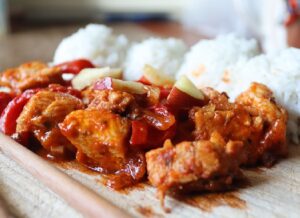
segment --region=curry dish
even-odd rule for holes
[[[108,76],[100,77],[81,89],[75,89],[71,81],[63,78],[64,73],[76,75],[84,69],[90,69],[94,67],[88,60],[77,60],[52,67],[40,62],[27,63],[13,69],[6,70],[0,74],[0,86],[7,91],[0,92],[1,111],[0,126],[2,132],[30,149],[34,143],[41,146],[53,157],[64,159],[72,158],[87,167],[102,174],[107,178],[106,185],[116,189],[131,186],[147,178],[153,186],[157,187],[161,203],[168,192],[177,192],[181,193],[225,190],[234,186],[234,182],[242,176],[241,168],[260,165],[270,166],[287,154],[286,131],[287,111],[276,103],[269,88],[262,84],[253,83],[232,102],[225,93],[220,93],[212,88],[198,89],[186,78],[176,82],[163,78],[159,78],[159,74],[143,77],[138,81],[126,81]]]

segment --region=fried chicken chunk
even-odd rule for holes
[[[103,173],[114,174],[114,178],[109,181],[111,186],[115,188],[120,188],[124,186],[131,185],[142,178],[146,171],[144,155],[138,152],[130,152],[127,148],[128,138],[130,130],[130,121],[126,118],[122,117],[107,110],[102,110],[91,109],[87,110],[80,110],[70,113],[60,125],[61,133],[68,138],[74,146],[78,149],[77,158],[78,161],[94,169]]]
[[[287,154],[286,139],[286,128],[287,116],[286,111],[275,102],[272,96],[272,92],[265,86],[254,82],[249,89],[238,97],[234,103],[230,103],[226,94],[218,92],[210,88],[204,90],[210,100],[208,104],[201,108],[197,107],[190,110],[190,116],[195,123],[194,135],[196,140],[208,140],[213,132],[217,131],[222,136],[226,142],[230,140],[242,140],[248,153],[247,158],[243,164],[248,166],[260,163],[267,166],[272,165],[276,159]]]
[[[125,157],[126,151],[126,141],[130,128],[130,124],[128,120],[106,110],[79,110],[73,112],[66,117],[64,121],[60,126],[62,132],[71,142],[77,149],[96,162],[101,166],[109,171],[114,171],[118,169]]]
[[[44,90],[46,91],[41,91],[34,95],[25,106],[22,112],[17,120],[17,124],[16,131],[20,133],[25,132],[32,132],[46,150],[50,151],[54,155],[60,155],[64,153],[65,149],[74,150],[74,148],[71,144],[61,133],[58,127],[58,123],[62,122],[67,115],[74,110],[82,109],[83,107],[81,100],[71,95],[63,93],[57,92],[48,91]]]
[[[104,90],[98,92],[93,100],[89,105],[88,108],[91,109],[105,109],[111,111],[115,113],[124,113],[130,106],[134,101],[134,96],[126,92],[109,90]]]
[[[203,107],[197,107],[193,108],[190,112],[190,116],[195,123],[195,127],[194,134],[196,140],[209,140],[212,133],[216,131],[223,137],[225,141],[234,140],[246,141],[251,134],[251,122],[252,120],[250,115],[245,109],[242,105],[235,104],[228,101],[228,96],[224,93],[220,93],[210,88],[204,90],[209,97],[209,103]]]
[[[250,146],[248,154],[248,164],[253,165],[258,161],[268,166],[273,164],[276,159],[283,157],[287,155],[286,131],[287,119],[287,114],[286,110],[276,103],[274,99],[272,91],[268,89],[265,85],[257,83],[252,83],[249,89],[242,93],[238,96],[235,102],[244,106],[249,113],[252,118],[252,129],[256,129],[254,133],[250,136],[248,140],[251,145]]]
[[[173,146],[169,140],[165,142],[164,147],[153,150],[146,153],[146,157],[148,177],[152,185],[157,186],[162,205],[163,203],[164,196],[167,190],[188,192],[195,191],[215,191],[224,190],[230,187],[234,179],[238,178],[242,175],[239,166],[244,157],[244,153],[243,142],[239,141],[229,141],[226,143],[222,137],[217,132],[213,132],[210,140],[202,140],[191,142],[185,141]]]
[[[20,65],[18,68],[9,69],[5,71],[0,74],[0,86],[10,87],[14,92],[18,94],[27,89],[33,88],[44,87],[52,83],[63,84],[62,76],[59,68],[53,67],[49,67],[45,64],[40,62],[31,62]]]

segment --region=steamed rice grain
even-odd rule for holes
[[[247,40],[242,38],[238,38],[237,36],[231,34],[229,35],[220,36],[215,39],[211,40],[202,40],[195,44],[186,55],[183,63],[178,73],[177,78],[181,75],[185,74],[193,81],[198,88],[210,86],[216,89],[222,89],[220,86],[223,79],[225,83],[227,79],[227,74],[231,67],[238,63],[242,64],[259,53],[257,42],[254,40]]]
[[[140,43],[135,44],[129,49],[125,63],[124,79],[129,80],[136,80],[140,79],[143,73],[143,69],[145,65],[150,65],[157,69],[165,74],[174,78],[178,70],[182,63],[184,55],[187,49],[187,47],[183,41],[178,39],[172,38],[166,39],[154,38],[150,38],[145,40]]]
[[[62,40],[55,52],[53,63],[58,64],[66,61],[70,61],[83,58],[92,61],[96,66],[100,66],[121,67],[123,64],[129,44],[128,39],[123,35],[114,35],[111,29],[104,25],[94,24],[90,24],[83,28],[79,29],[77,32],[66,38]]]

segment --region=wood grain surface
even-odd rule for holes
[[[224,193],[206,194],[178,198],[174,197],[166,197],[166,205],[172,209],[171,213],[166,214],[160,206],[159,200],[156,197],[156,189],[147,184],[141,184],[134,188],[130,188],[121,192],[111,190],[103,186],[100,181],[101,176],[93,174],[88,174],[79,167],[72,163],[56,166],[71,176],[82,183],[91,188],[100,195],[104,197],[118,206],[127,210],[135,217],[219,217],[294,217],[300,217],[300,190],[299,186],[300,182],[300,146],[291,145],[289,158],[283,160],[270,169],[264,168],[243,171],[248,179],[243,182],[238,189]]]
[[[128,211],[134,217],[300,217],[300,146],[290,145],[290,156],[269,169],[250,170],[244,171],[249,180],[241,184],[238,189],[225,193],[208,194],[185,197],[166,197],[166,205],[172,209],[172,213],[167,214],[162,210],[156,197],[156,189],[147,184],[141,184],[135,187],[119,192],[114,191],[103,186],[100,181],[102,176],[87,171],[79,165],[73,162],[62,164],[55,164],[55,166],[93,190],[113,204]],[[72,217],[76,218],[83,216],[71,207],[62,199],[33,177],[17,164],[6,156],[0,151],[0,193],[1,205],[14,217]],[[71,25],[67,26],[35,28],[30,30],[17,32],[7,37],[0,39],[0,69],[17,65],[25,61],[33,59],[51,61],[55,48],[63,36],[67,35],[77,29],[79,25]],[[151,35],[173,36],[182,37],[191,44],[201,36],[178,28],[178,24],[157,24],[147,23],[143,24],[114,24],[115,32],[120,33],[125,33],[130,39],[139,40]]]
[[[73,179],[53,166],[42,158],[2,133],[0,133],[0,148],[4,154],[16,162],[34,177],[65,200],[85,217],[94,218],[102,217],[111,218],[117,218],[121,217],[125,218],[129,218],[127,212],[116,206],[98,195],[93,191],[79,182]],[[5,215],[6,209],[2,207],[3,214]]]

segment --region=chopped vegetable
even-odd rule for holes
[[[64,73],[78,74],[82,69],[89,68],[94,68],[95,66],[89,61],[85,59],[80,59],[72,61],[62,63],[56,66],[59,67],[61,72]]]
[[[106,77],[109,77],[119,79],[122,77],[122,70],[119,68],[114,68],[106,67],[104,68],[86,68],[80,71],[80,73],[73,78],[72,81],[72,86],[76,89],[81,90],[91,85],[96,81],[99,79]]]
[[[132,145],[146,145],[148,142],[148,131],[149,127],[148,124],[140,120],[136,120],[132,121],[132,133],[131,137],[130,142]]]
[[[176,125],[171,126],[171,127],[164,131],[159,130],[149,124],[143,120],[136,120],[132,121],[132,132],[130,140],[130,144],[133,146],[131,147],[147,150],[159,147],[163,144],[165,140],[170,139],[171,139],[175,136],[176,130]]]
[[[11,101],[9,103],[4,110],[1,115],[0,120],[0,130],[7,135],[11,135],[15,133],[16,129],[16,121],[19,116],[21,113],[25,105],[33,95],[39,91],[39,89],[33,89],[31,90],[27,90],[21,94],[16,97]]]
[[[178,88],[178,89],[187,94],[191,96],[196,99],[203,100],[205,99],[205,97],[202,91],[195,86],[191,81],[189,78],[184,75],[179,78],[179,79],[174,85],[174,87]]]
[[[131,81],[125,81],[117,79],[110,78],[109,76],[98,81],[94,84],[94,89],[97,90],[116,90],[128,92],[134,94],[146,94],[147,92],[144,85],[142,83]]]
[[[195,87],[193,83],[185,76],[182,76],[175,84],[169,94],[167,98],[167,104],[169,108],[173,111],[190,108],[193,106],[200,106],[205,104],[207,100],[203,92]]]
[[[5,108],[12,99],[12,95],[6,92],[0,92],[0,113],[2,113]]]

